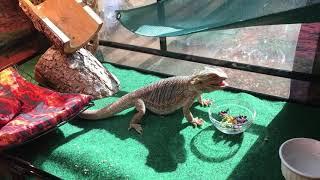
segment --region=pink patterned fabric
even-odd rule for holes
[[[80,94],[66,94],[60,93],[38,86],[27,81],[12,68],[8,68],[0,72],[0,96],[11,100],[10,102],[5,100],[3,102],[11,105],[8,109],[12,108],[12,113],[6,119],[6,124],[0,128],[0,149],[5,148],[13,144],[19,144],[29,139],[29,138],[47,130],[55,126],[59,123],[72,117],[80,111],[92,100],[92,96]],[[21,106],[19,109],[19,102]],[[15,117],[12,119],[9,117]]]
[[[0,127],[4,126],[6,124],[11,120],[12,120],[14,116],[15,116],[19,113],[21,106],[21,105],[20,101],[13,97],[0,96]]]

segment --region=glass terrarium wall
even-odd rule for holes
[[[280,69],[292,70],[296,47],[301,25],[299,24],[294,24],[290,25],[284,25],[262,26],[226,30],[197,33],[192,35],[174,38],[168,38],[169,45],[167,49],[177,52],[182,52],[194,55],[237,62],[268,67]]]
[[[119,23],[119,22],[116,18],[115,10],[124,9],[129,9],[153,3],[156,1],[154,0],[99,0],[100,15],[104,21],[104,24],[99,34],[99,39],[103,40],[140,46],[159,49],[159,39],[139,36],[129,31]],[[119,64],[123,64],[131,66],[136,66],[141,65],[145,63],[147,59],[151,58],[151,55],[147,55],[145,54],[141,55],[130,51],[124,52],[118,49],[107,48],[101,47],[100,49],[105,57],[114,62]]]
[[[102,39],[117,42],[142,46],[153,48],[159,48],[159,42],[158,38],[148,38],[136,35],[130,32],[124,27],[122,26],[116,18],[115,10],[124,9],[129,9],[141,6],[150,4],[155,2],[155,0],[99,0],[100,13],[102,18],[103,18],[104,22],[103,28],[101,30],[99,35],[101,40]]]
[[[215,31],[209,31],[183,36],[166,38],[167,51],[189,55],[225,60],[231,62],[240,63],[282,70],[306,73],[311,73],[315,71],[314,64],[315,64],[317,44],[320,31],[319,24],[286,24],[282,25],[261,26]],[[231,87],[262,93],[285,98],[293,97],[304,101],[308,97],[310,83],[306,81],[300,81],[279,77],[238,70],[232,69],[224,68],[228,74]],[[148,54],[108,47],[100,46],[100,50],[106,60],[110,62],[127,66],[173,75],[182,75],[191,74],[209,65],[200,63],[192,62]],[[146,37],[136,35],[122,26],[116,18],[115,10],[124,9],[129,9],[150,4],[156,2],[156,0],[146,0],[142,1],[132,0],[100,0],[101,15],[104,20],[104,25],[100,33],[100,39],[125,44],[155,49],[160,49],[160,43],[159,38]]]

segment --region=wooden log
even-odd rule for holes
[[[98,32],[88,43],[84,48],[88,50],[92,53],[94,54],[98,48],[99,45]],[[99,9],[98,0],[83,0],[82,2],[86,5],[87,5],[92,9],[93,9],[94,12],[99,15]]]
[[[81,1],[69,0],[46,0],[41,3],[37,1],[34,5],[30,0],[19,0],[20,6],[27,15],[32,21],[36,29],[44,33],[52,42],[56,47],[62,49],[66,53],[72,53],[81,48],[85,46],[92,38],[96,36],[102,25],[102,21],[96,13],[88,6],[82,4]]]
[[[57,91],[67,93],[81,93],[91,95],[97,99],[110,96],[118,92],[120,83],[115,76],[111,73],[87,50],[83,48],[79,50],[72,54],[66,54],[59,50],[54,47],[51,47],[43,54],[37,63],[35,67],[35,79],[41,84],[43,84]]]
[[[38,37],[32,23],[29,19],[23,12],[19,6],[18,0],[0,0],[0,71],[10,66],[20,62],[31,56],[36,53],[39,49],[38,42],[37,43]]]

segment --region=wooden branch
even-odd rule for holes
[[[41,84],[43,84],[57,91],[67,93],[79,93],[88,94],[94,96],[96,99],[110,96],[119,91],[119,82],[115,76],[106,69],[103,66],[89,51],[83,48],[79,50],[72,54],[66,54],[62,52],[54,47],[50,47],[41,57],[36,65],[35,70],[35,79]]]
[[[102,25],[102,21],[99,17],[90,7],[78,2],[74,0],[47,0],[37,5],[33,4],[30,0],[20,0],[20,6],[27,15],[33,22],[36,29],[44,33],[52,42],[57,48],[62,49],[66,53],[72,53],[84,46],[97,34],[100,29]]]

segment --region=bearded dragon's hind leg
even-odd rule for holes
[[[134,115],[130,122],[130,124],[128,130],[132,129],[133,128],[140,134],[142,134],[142,130],[143,130],[140,123],[141,123],[142,118],[145,113],[146,110],[145,105],[142,99],[137,99],[135,103],[135,107],[138,112]]]

